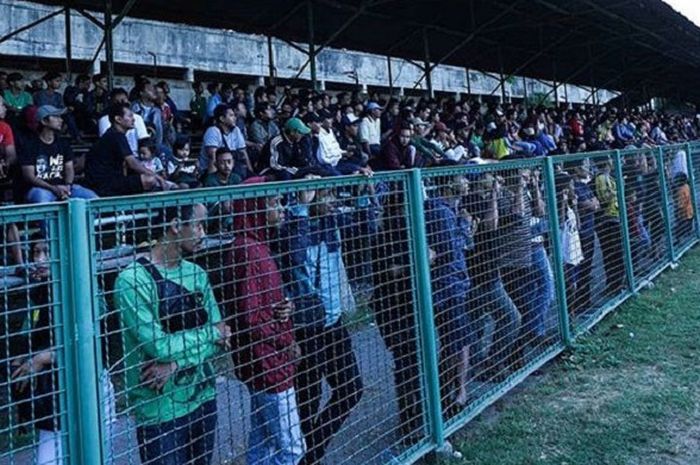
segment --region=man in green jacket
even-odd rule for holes
[[[156,465],[172,465],[188,463],[205,465],[209,463],[214,446],[216,423],[216,400],[215,373],[211,360],[221,348],[228,348],[231,332],[222,319],[206,273],[197,265],[182,258],[185,253],[193,253],[202,243],[207,208],[198,204],[193,206],[169,207],[159,212],[153,232],[158,241],[147,256],[140,258],[121,272],[115,283],[116,306],[122,319],[126,374],[126,390],[128,406],[136,418],[141,462]]]

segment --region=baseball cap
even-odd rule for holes
[[[367,103],[366,110],[368,111],[372,111],[376,109],[377,109],[381,110],[382,108],[379,104],[373,101],[371,101]]]
[[[359,124],[360,120],[358,117],[353,114],[347,114],[342,117],[341,122],[342,126],[346,127],[355,124]]]
[[[52,116],[60,116],[64,115],[68,110],[64,108],[60,109],[50,105],[44,105],[39,107],[36,115],[37,121],[42,121],[46,118]]]
[[[448,127],[442,122],[436,122],[434,126],[434,130],[437,132],[448,132],[450,131]]]
[[[297,132],[303,135],[309,134],[312,130],[306,125],[298,118],[290,118],[285,124],[285,130],[288,132]]]

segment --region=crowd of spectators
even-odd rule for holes
[[[408,446],[417,444],[423,424],[419,359],[413,317],[408,226],[404,211],[406,194],[397,183],[344,189],[314,189],[283,196],[267,196],[163,210],[153,223],[150,253],[121,270],[114,286],[115,306],[123,321],[127,399],[135,409],[140,455],[145,464],[208,463],[214,447],[217,393],[211,360],[218,351],[231,352],[237,376],[248,388],[252,405],[247,463],[320,464],[330,443],[364,395],[363,381],[351,338],[341,316],[364,285],[370,289],[368,299],[382,337],[392,357],[401,437]],[[379,171],[471,164],[494,164],[508,160],[613,149],[650,148],[697,139],[698,123],[692,117],[594,106],[569,108],[447,99],[397,99],[343,92],[334,95],[302,89],[259,87],[253,92],[229,84],[195,83],[189,109],[178,109],[166,84],[138,76],[132,89],[107,89],[105,76],[80,76],[61,94],[61,76],[51,73],[27,90],[20,74],[0,75],[0,174],[7,179],[16,203],[42,203],[71,198],[91,198],[148,192],[360,174],[368,177]],[[546,218],[542,173],[537,169],[520,168],[432,178],[425,183],[425,215],[440,360],[439,370],[445,415],[452,416],[471,402],[469,383],[478,376],[482,382],[499,381],[526,364],[526,354],[545,343],[552,330],[547,318],[554,299],[554,280],[545,235],[552,232]],[[667,170],[675,204],[672,220],[676,238],[692,234],[694,218],[685,152],[679,151],[660,167],[651,149],[625,159],[626,195],[621,206],[611,159],[602,157],[559,163],[555,180],[563,265],[572,316],[590,310],[598,300],[615,296],[625,285],[619,212],[626,210],[635,269],[646,270],[658,256],[663,239],[662,208],[657,198],[660,170]],[[199,247],[214,218],[218,229],[234,238],[224,258],[221,296],[211,289],[209,272],[186,258]],[[53,362],[47,348],[40,360],[19,364],[13,376],[21,377]],[[598,248],[606,282],[600,294],[593,291],[593,262]],[[73,155],[71,147],[99,134],[84,158]],[[330,399],[322,399],[322,381],[330,385]],[[353,209],[337,208],[350,197]]]

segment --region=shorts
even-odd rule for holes
[[[97,192],[100,197],[105,197],[125,195],[131,195],[143,193],[144,191],[140,175],[132,175],[117,177],[111,179],[105,180],[98,185],[92,185],[93,189]]]

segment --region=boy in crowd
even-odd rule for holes
[[[300,354],[294,339],[292,319],[293,303],[285,298],[282,277],[270,247],[270,241],[276,236],[275,230],[283,219],[279,196],[243,199],[234,202],[234,228],[236,236],[225,260],[227,267],[227,298],[228,314],[233,317],[233,357],[238,378],[247,386],[251,396],[251,427],[249,435],[247,458],[247,465],[296,465],[303,457],[305,450],[294,386],[295,364]],[[252,176],[244,184],[263,183],[265,178]],[[226,152],[227,159],[232,155]]]

